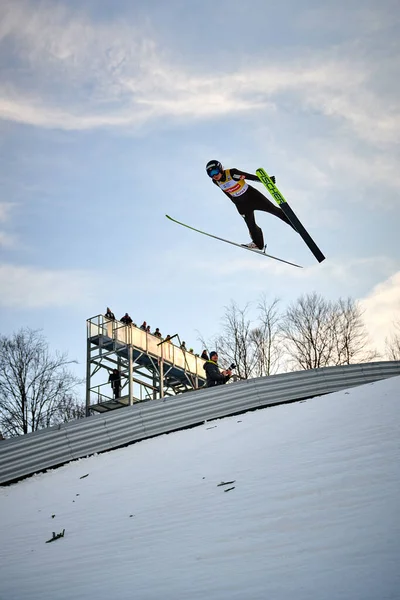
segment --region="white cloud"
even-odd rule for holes
[[[381,96],[368,88],[368,81],[353,81],[358,65],[354,63],[354,70],[348,73],[351,83],[342,82],[343,88],[339,85],[313,86],[312,93],[305,99],[309,105],[327,116],[342,119],[360,138],[370,142],[379,143],[395,143],[398,138],[400,127],[400,113],[397,107],[385,106],[385,102]],[[363,65],[359,65],[360,68],[364,71]],[[340,68],[340,63],[336,66]]]
[[[18,92],[14,92],[10,97],[0,97],[0,118],[31,125],[49,128],[56,128],[68,130],[83,130],[101,127],[117,126],[126,126],[140,124],[150,118],[151,110],[143,110],[133,114],[129,111],[120,111],[116,113],[110,113],[90,114],[84,110],[77,107],[72,109],[65,107],[64,109],[49,105],[38,97],[33,97],[29,100],[20,98]]]
[[[0,247],[6,247],[10,248],[15,246],[16,244],[16,238],[13,236],[5,232],[0,230]]]
[[[0,202],[0,223],[5,223],[10,220],[12,211],[15,207],[15,203],[4,202]],[[16,246],[16,237],[0,229],[0,247],[6,248],[6,247],[10,248]]]
[[[23,1],[3,3],[0,13],[0,40],[6,48],[17,47],[16,59],[24,68],[24,78],[17,82],[17,75],[0,89],[0,118],[45,127],[57,127],[65,129],[86,129],[107,126],[135,127],[159,117],[188,118],[209,118],[262,108],[274,108],[283,94],[288,94],[305,110],[313,109],[326,116],[347,124],[361,139],[387,144],[397,142],[400,129],[400,115],[397,103],[388,104],[378,86],[373,86],[373,65],[353,48],[308,54],[286,60],[275,60],[264,66],[245,67],[240,71],[203,76],[193,73],[193,66],[183,67],[183,57],[174,57],[164,48],[159,48],[149,28],[120,21],[94,23],[84,14],[59,5]],[[394,69],[397,58],[385,57],[386,69],[390,60]]]
[[[94,275],[85,271],[73,270],[57,271],[48,269],[0,264],[0,306],[5,308],[28,309],[69,306],[76,304],[82,305],[83,300],[89,302],[95,295],[97,281]]]
[[[375,286],[370,294],[360,301],[361,306],[365,312],[364,319],[374,345],[383,353],[385,345],[385,338],[389,337],[393,329],[393,322],[400,321],[400,270],[385,281]]]
[[[4,223],[9,220],[11,212],[15,205],[14,203],[6,202],[0,202],[0,223]]]

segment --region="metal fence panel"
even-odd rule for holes
[[[282,374],[238,382],[210,389],[202,389],[162,399],[140,403],[113,411],[96,415],[0,442],[0,484],[5,484],[17,479],[96,453],[106,451],[150,437],[199,424],[206,421],[276,404],[296,401],[387,378],[400,375],[400,361],[388,361],[326,368]]]

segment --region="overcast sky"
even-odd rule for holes
[[[288,304],[301,295],[315,291],[330,299],[349,296],[363,303],[372,338],[380,348],[400,308],[399,171],[399,9],[397,0],[329,0],[235,1],[191,1],[175,0],[119,1],[99,0],[52,2],[3,0],[0,9],[0,106],[1,158],[0,241],[1,333],[9,334],[22,326],[42,328],[53,349],[67,350],[72,358],[85,359],[85,320],[110,306],[118,318],[128,311],[136,322],[146,321],[166,334],[177,333],[199,351],[198,331],[207,338],[218,332],[224,308],[232,299],[242,306],[264,294]],[[328,258],[320,266],[293,230],[270,215],[257,213],[270,253],[304,265],[302,272],[190,232],[166,220],[165,213],[209,232],[242,243],[249,241],[247,229],[231,202],[209,181],[203,166],[211,159],[252,172],[261,166],[277,177],[278,187]]]

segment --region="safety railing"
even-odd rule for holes
[[[183,350],[172,342],[168,342],[157,337],[133,325],[126,325],[116,320],[111,320],[102,315],[97,315],[87,320],[87,334],[89,339],[102,338],[107,338],[117,343],[124,345],[131,345],[145,353],[163,360],[182,370],[198,377],[204,380],[205,376],[203,366],[205,361],[198,356],[188,351]]]
[[[90,417],[0,442],[0,483],[4,483],[92,454],[108,450],[153,436],[200,424],[207,421],[250,410],[304,399],[391,377],[400,376],[400,361],[387,361],[301,371],[244,381],[209,389],[203,389],[149,402],[143,405],[138,404],[115,411]],[[396,377],[398,386],[400,396],[400,377]]]

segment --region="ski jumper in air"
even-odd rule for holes
[[[207,163],[206,168],[207,173],[212,180],[229,198],[235,205],[239,213],[244,219],[248,228],[252,241],[248,244],[242,244],[250,248],[257,248],[261,250],[264,248],[264,239],[262,230],[256,223],[254,213],[255,209],[272,214],[294,228],[285,214],[279,207],[275,205],[256,189],[248,184],[246,180],[259,182],[257,175],[253,175],[236,169],[224,169],[219,161],[212,160]],[[272,179],[275,184],[275,177]]]

